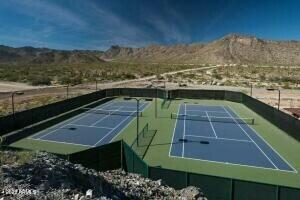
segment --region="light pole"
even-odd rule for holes
[[[96,81],[96,91],[98,91],[98,79],[94,80]]]
[[[67,100],[69,97],[69,84],[67,84]]]
[[[137,107],[136,111],[137,123],[136,135],[137,139],[137,146],[139,146],[139,141],[138,137],[139,131],[139,104],[140,100],[143,100],[141,99],[130,97],[125,97],[124,100],[132,100],[132,99],[137,101]]]
[[[158,91],[159,87],[155,86],[156,91],[155,104],[155,118],[159,117],[158,116],[158,101],[157,103],[158,97]]]
[[[157,118],[157,113],[158,111],[157,108],[158,110],[157,105],[158,91],[158,90],[157,86],[156,88],[156,92],[155,103],[155,118]]]
[[[253,90],[253,85],[254,84],[250,83],[250,95],[252,98]]]
[[[278,111],[280,108],[280,103],[281,93],[280,89],[271,88],[267,88],[268,91],[276,91],[277,89],[278,93]]]
[[[23,92],[15,91],[17,92],[13,92],[11,93],[12,107],[12,111],[13,115],[15,115],[15,111],[14,100],[14,96],[17,95],[22,95],[25,93]]]
[[[155,86],[156,91],[155,102],[155,118],[159,117],[158,116],[158,108],[157,106],[158,102],[157,104],[158,94],[158,88],[159,87]]]
[[[136,111],[137,123],[136,135],[137,139],[137,146],[139,146],[139,135],[138,137],[139,133],[139,105],[141,100],[151,101],[149,100],[151,99],[146,98],[142,98],[128,97],[124,97],[124,100],[136,100],[137,102],[137,107]]]

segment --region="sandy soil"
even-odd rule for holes
[[[1,82],[0,80],[0,93],[4,93],[8,92],[24,90],[35,89],[43,88],[48,87],[50,86],[32,86],[24,83],[10,82]]]
[[[10,109],[11,93],[13,91],[18,91],[22,90],[24,93],[23,95],[15,97],[15,104],[23,104],[20,107],[21,110],[26,109],[37,106],[43,105],[43,102],[39,102],[51,97],[55,98],[55,101],[61,100],[67,98],[67,87],[63,86],[41,87],[32,86],[25,84],[21,83],[7,82],[0,82],[0,105],[7,104],[6,108]],[[138,87],[142,88],[156,86],[164,86],[163,82],[154,81],[156,77],[155,76],[151,76],[133,80],[127,80],[115,82],[99,83],[97,86],[98,89],[102,89],[116,87]],[[284,108],[293,107],[291,108],[300,107],[300,90],[281,89],[281,100],[280,107]],[[258,99],[272,106],[277,107],[278,103],[278,91],[268,91],[262,88],[253,88],[253,97]],[[213,89],[237,91],[241,91],[250,95],[250,89],[248,88],[227,86],[203,85],[197,85],[189,84],[188,87],[183,88],[200,89]],[[78,85],[73,87],[69,87],[69,97],[76,96],[92,92],[96,90],[96,83],[92,83],[88,84]],[[166,83],[166,89],[173,89],[180,88],[177,83]],[[4,105],[0,113],[3,113]],[[176,72],[169,72],[172,74]],[[206,67],[201,69],[207,69]],[[177,73],[182,71],[178,71]]]

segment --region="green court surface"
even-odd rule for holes
[[[158,98],[158,118],[155,117],[155,101],[153,100],[143,113],[143,117],[140,118],[140,130],[148,123],[150,130],[157,130],[145,155],[144,160],[151,166],[158,166],[164,168],[190,172],[245,180],[300,188],[300,157],[298,154],[300,150],[299,142],[242,104],[228,101],[218,100],[200,100],[196,99],[174,100],[170,102],[164,102]],[[255,119],[255,125],[248,125],[253,129],[274,149],[296,170],[292,172],[242,166],[225,163],[217,163],[184,158],[170,157],[170,150],[174,131],[176,124],[176,120],[171,118],[171,113],[177,113],[180,105],[184,103],[209,106],[228,106],[234,110],[240,117],[246,118],[250,117]],[[63,154],[67,154],[80,151],[89,148],[85,146],[66,144],[44,141],[38,141],[26,138],[12,144],[11,146],[29,149],[43,150],[55,153]],[[131,146],[136,138],[136,118],[113,139],[115,141],[122,139]]]

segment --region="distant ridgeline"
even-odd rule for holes
[[[258,38],[250,36],[243,36],[235,34],[231,34],[218,40],[207,43],[198,43],[186,45],[187,44],[182,44],[166,46],[160,45],[152,45],[141,48],[136,48],[113,46],[103,54],[102,59],[110,59],[126,61],[151,62],[183,63],[196,64],[247,64],[270,65],[300,65],[300,56],[299,52],[300,48],[300,41],[275,41],[258,39]]]

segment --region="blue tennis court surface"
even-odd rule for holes
[[[253,129],[243,120],[228,106],[206,106],[194,104],[181,104],[178,111],[177,115],[183,117],[178,117],[174,131],[172,144],[170,148],[170,156],[220,163],[238,165],[251,167],[262,168],[292,172],[296,172],[296,170],[281,156]],[[189,119],[188,116],[201,116],[208,119],[206,120],[201,120]],[[215,118],[224,119],[223,122],[215,120]]]
[[[36,140],[53,142],[86,146],[91,147],[99,146],[110,142],[125,128],[131,123],[136,116],[136,102],[124,101],[110,101],[97,107],[93,108],[93,111],[103,111],[112,113],[110,114],[104,114],[92,112],[89,110],[80,114],[57,125],[44,130],[30,137],[29,139]],[[139,108],[141,112],[147,107],[148,103],[146,102],[141,102]],[[117,114],[124,112],[124,114]]]

